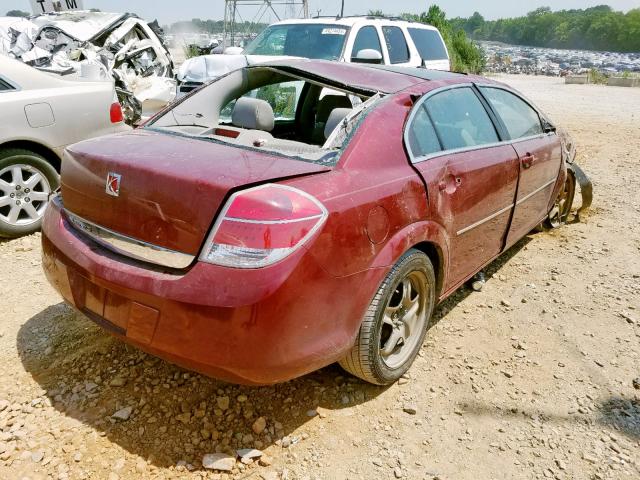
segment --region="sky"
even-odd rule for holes
[[[519,16],[541,6],[551,6],[553,10],[584,8],[601,4],[611,5],[614,9],[625,11],[640,7],[640,0],[533,0],[525,1],[485,0],[481,2],[476,0],[450,0],[438,2],[430,0],[399,0],[392,2],[388,0],[345,0],[345,15],[362,14],[371,9],[380,9],[389,14],[396,14],[405,12],[418,13],[426,10],[430,4],[437,3],[444,9],[448,17],[462,16],[467,17],[478,11],[486,18],[490,19]],[[224,14],[224,0],[84,0],[85,8],[98,8],[104,11],[123,12],[133,12],[149,21],[157,18],[162,25],[181,20],[189,20],[193,18],[212,19],[222,19]],[[340,12],[340,0],[309,0],[310,12],[314,15],[320,10],[320,15],[334,15]],[[0,16],[13,8],[31,12],[29,0],[0,0]],[[247,20],[252,20],[254,13],[249,7],[243,7],[240,13]],[[274,16],[263,19],[265,23],[277,20]]]

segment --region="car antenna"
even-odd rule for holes
[[[340,18],[343,18],[344,16],[344,6],[345,0],[342,0],[341,3],[341,9]]]

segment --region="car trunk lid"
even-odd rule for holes
[[[100,138],[74,145],[66,150],[61,176],[62,193],[65,209],[84,220],[115,233],[162,248],[196,256],[217,213],[231,192],[240,188],[283,179],[331,170],[327,166],[239,147],[174,134],[154,132],[142,129],[131,133]]]

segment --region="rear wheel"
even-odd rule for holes
[[[375,295],[365,315],[355,344],[350,352],[340,363],[346,371],[372,384],[385,385],[393,383],[409,369],[422,345],[435,304],[435,273],[429,258],[422,252],[412,249],[403,256],[388,274]]]
[[[50,193],[58,188],[59,182],[58,174],[51,164],[43,157],[34,152],[23,149],[6,149],[0,151],[0,236],[14,238],[33,233],[40,228]]]
[[[566,223],[570,214],[575,194],[576,184],[575,176],[571,170],[568,170],[566,179],[564,184],[558,195],[550,212],[544,223],[544,227],[551,229],[557,228]]]

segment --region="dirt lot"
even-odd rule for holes
[[[632,383],[640,374],[640,140],[640,89],[565,85],[558,79],[504,76],[504,80],[522,90],[572,132],[579,146],[579,161],[594,179],[594,208],[581,224],[569,225],[553,232],[530,235],[490,267],[488,284],[480,294],[462,290],[439,307],[433,328],[409,377],[387,389],[365,385],[334,366],[286,384],[263,389],[229,385],[191,373],[122,345],[63,304],[41,273],[39,235],[0,244],[0,479],[136,478],[371,479],[512,479],[516,478],[603,479],[640,478],[640,392]],[[203,469],[203,455],[216,452],[233,453],[239,448],[257,448],[263,452],[262,460],[238,462],[230,474]]]

